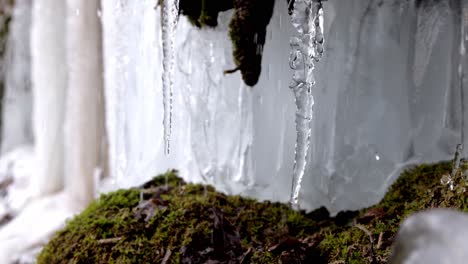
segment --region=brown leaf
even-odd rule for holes
[[[279,253],[286,250],[297,247],[302,245],[303,243],[297,239],[292,237],[286,237],[277,244],[272,246],[267,250],[270,252],[275,253]]]
[[[372,220],[376,218],[380,218],[384,216],[385,214],[385,210],[382,208],[371,208],[363,215],[357,219],[357,222],[362,224],[366,224],[370,222]]]

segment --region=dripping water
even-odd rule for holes
[[[321,1],[314,2],[311,0],[296,0],[291,18],[292,24],[296,31],[294,36],[290,40],[291,51],[290,56],[290,67],[294,70],[292,80],[289,86],[292,90],[295,98],[296,110],[296,135],[295,156],[290,204],[294,208],[298,207],[301,185],[305,171],[307,160],[307,153],[309,149],[311,130],[310,126],[313,116],[313,110],[314,100],[312,90],[315,83],[315,79],[313,73],[315,63],[319,61],[323,53],[323,45],[324,41],[322,27],[323,29],[323,7]]]
[[[161,17],[162,21],[162,34],[163,56],[163,72],[162,76],[163,88],[163,100],[164,116],[163,120],[164,134],[164,142],[165,146],[164,151],[167,156],[170,152],[170,141],[172,128],[173,94],[174,73],[175,57],[175,48],[174,46],[176,29],[177,25],[179,0],[164,0],[162,4],[162,13]]]

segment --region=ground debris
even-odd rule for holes
[[[370,222],[372,220],[376,218],[380,218],[384,216],[385,216],[385,212],[383,208],[371,208],[365,212],[365,214],[357,218],[357,222],[361,224],[366,224]]]
[[[168,186],[160,186],[147,189],[143,189],[140,193],[140,202],[134,210],[134,217],[137,219],[144,219],[145,222],[148,222],[155,215],[158,210],[166,209],[169,204],[170,203],[161,196],[168,193],[172,188]],[[149,199],[145,200],[144,196],[149,194],[151,195]]]
[[[245,257],[243,253],[244,251],[241,244],[241,238],[239,233],[235,227],[224,215],[221,209],[214,207],[209,209],[212,221],[211,244],[205,249],[200,248],[197,250],[190,250],[188,246],[181,249],[181,256],[182,258],[181,263],[238,263]],[[197,244],[197,241],[193,242]]]
[[[97,241],[100,244],[111,244],[119,242],[121,239],[122,241],[122,237],[114,237],[116,238],[111,238],[101,239]]]

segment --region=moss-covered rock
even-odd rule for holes
[[[245,83],[250,86],[254,86],[258,81],[260,76],[263,51],[265,43],[267,28],[273,13],[274,5],[274,0],[260,0],[256,1],[248,0],[234,0],[235,11],[229,26],[229,35],[233,44],[233,53],[234,61],[237,67],[242,72],[242,77]]]
[[[189,20],[192,24],[200,28],[207,26],[208,27],[216,27],[218,24],[217,19],[220,12],[228,10],[233,8],[233,0],[179,0],[179,13],[185,15]]]
[[[83,212],[67,223],[66,227],[58,232],[38,257],[38,264],[71,263],[370,263],[385,263],[390,253],[391,245],[399,225],[405,217],[416,211],[434,207],[452,207],[468,211],[468,196],[460,191],[452,191],[440,183],[441,177],[452,169],[449,163],[417,166],[403,173],[378,205],[356,212],[343,212],[332,218],[326,209],[321,208],[308,214],[294,211],[284,204],[257,201],[237,196],[229,196],[216,192],[213,187],[183,183],[173,171],[154,179],[141,187],[109,193],[96,200]]]
[[[246,84],[253,87],[258,81],[261,73],[261,64],[266,35],[266,30],[273,13],[274,4],[275,0],[179,0],[179,10],[180,14],[186,15],[191,23],[199,28],[206,27],[216,27],[219,12],[225,11],[234,8],[234,13],[229,26],[229,35],[233,44],[233,55],[236,68],[232,70],[225,71],[225,73],[232,73],[240,70],[243,79]]]

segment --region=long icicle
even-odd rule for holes
[[[293,173],[292,192],[291,190],[290,205],[294,208],[299,208],[299,196],[307,162],[307,154],[309,149],[311,132],[310,126],[313,116],[313,110],[314,100],[312,90],[315,83],[315,79],[313,74],[314,64],[319,61],[323,53],[323,44],[324,40],[322,31],[323,25],[323,10],[321,1],[303,0],[295,0],[291,19],[292,24],[296,31],[295,35],[290,40],[291,51],[290,56],[290,66],[294,71],[292,80],[289,86],[294,93],[296,106],[296,130],[297,136],[295,150],[295,159]]]
[[[163,55],[163,72],[162,76],[163,88],[163,98],[164,116],[163,120],[164,132],[164,140],[165,146],[164,151],[167,156],[170,152],[170,142],[172,129],[173,93],[175,59],[175,47],[174,49],[175,36],[178,18],[178,14],[179,0],[164,0],[162,4],[162,13],[161,15]]]

